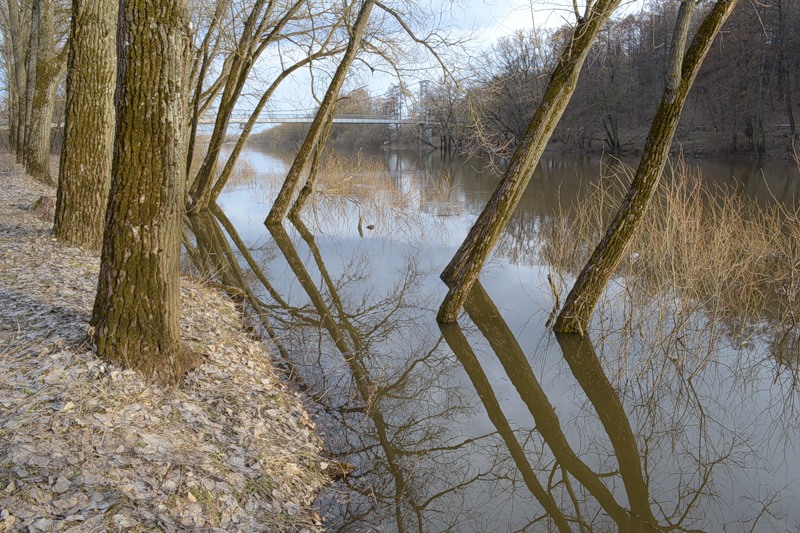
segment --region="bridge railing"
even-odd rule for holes
[[[402,118],[396,115],[376,114],[350,114],[343,113],[334,115],[334,123],[371,124],[417,124],[428,123],[426,119],[419,117],[412,117]],[[261,113],[255,121],[260,124],[269,123],[307,123],[312,122],[315,116],[315,112],[300,113],[296,112],[274,111]],[[230,124],[242,124],[250,120],[251,112],[242,111],[231,114]],[[213,124],[217,117],[210,112],[203,115],[199,121],[203,124]]]

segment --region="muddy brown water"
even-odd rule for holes
[[[493,189],[497,178],[472,161],[441,161],[436,154],[385,152],[377,154],[390,171],[376,174],[369,165],[345,170],[322,184],[327,192],[304,212],[304,222],[269,231],[262,223],[291,156],[250,149],[245,155],[252,169],[228,188],[218,201],[222,214],[190,229],[196,255],[215,275],[245,290],[259,327],[273,337],[275,349],[293,369],[334,462],[351,464],[354,470],[321,495],[316,505],[330,531],[614,531],[618,530],[797,531],[800,524],[799,422],[796,383],[797,341],[777,357],[769,324],[758,324],[758,333],[747,339],[726,334],[698,312],[679,332],[662,313],[639,310],[633,327],[624,303],[615,308],[614,286],[587,340],[556,336],[544,326],[554,303],[547,279],[550,268],[539,259],[538,227],[557,207],[578,199],[580,184],[600,174],[601,159],[547,154],[458,324],[440,329],[434,318],[445,290],[438,276]],[[793,203],[800,189],[797,166],[775,161],[762,167],[750,162],[690,161],[715,182],[737,188],[754,201]]]

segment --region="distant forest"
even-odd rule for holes
[[[721,32],[691,91],[674,145],[688,155],[788,156],[800,148],[797,118],[800,113],[800,3],[796,0],[772,0],[765,2],[741,2]],[[341,149],[421,142],[453,152],[484,152],[504,156],[509,154],[526,128],[538,104],[561,51],[568,43],[570,27],[554,29],[539,28],[521,31],[500,40],[453,75],[427,84],[404,115],[416,115],[430,123],[419,131],[398,131],[394,126],[333,126],[331,144]],[[662,93],[669,48],[679,3],[651,1],[638,13],[610,21],[595,44],[581,74],[579,85],[552,139],[551,149],[580,152],[635,153],[640,150]],[[400,89],[394,86],[386,96],[372,97],[362,88],[340,102],[339,113],[397,112]],[[257,136],[262,143],[296,146],[308,130],[302,125],[281,125]]]
[[[800,2],[793,0],[773,0],[765,2],[740,2],[716,40],[693,87],[675,141],[687,154],[704,155],[716,154],[787,155],[798,138],[797,117],[800,112]],[[581,74],[579,85],[551,143],[563,149],[587,152],[635,152],[640,149],[661,96],[671,38],[679,3],[651,1],[637,14],[611,20],[595,44]],[[570,34],[566,27],[554,31],[542,29],[521,32],[501,39],[472,66],[471,73],[457,91],[453,83],[440,83],[431,90],[425,106],[429,115],[444,125],[435,134],[461,149],[486,149],[496,152],[509,152],[523,133],[543,93],[552,69]],[[704,10],[708,3],[703,1],[698,8]]]

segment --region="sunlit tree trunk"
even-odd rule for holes
[[[621,0],[598,0],[584,17],[579,20],[573,31],[571,41],[561,55],[560,61],[552,75],[543,99],[518,147],[502,180],[461,246],[440,276],[449,285],[449,291],[439,310],[437,320],[447,323],[455,321],[473,285],[523,194],[544,150],[576,87],[580,71],[590,49],[604,25],[619,4]]]
[[[61,154],[54,229],[55,236],[66,243],[98,250],[102,243],[105,214],[111,173],[114,133],[114,93],[116,85],[116,30],[118,11],[118,3],[108,0],[73,0],[68,66],[64,147]]]
[[[48,184],[54,184],[50,170],[50,142],[56,84],[62,67],[62,57],[56,53],[54,38],[54,6],[52,0],[36,0],[30,40],[35,42],[30,49],[31,60],[28,67],[36,70],[32,85],[27,93],[31,99],[29,119],[26,130],[25,162],[26,170],[33,178]]]
[[[718,0],[702,22],[691,44],[684,54],[685,45],[694,7],[694,0],[683,0],[676,24],[665,89],[661,103],[654,117],[638,168],[630,188],[608,230],[577,279],[554,325],[554,331],[584,334],[592,313],[607,283],[615,271],[659,183],[689,90],[715,37],[736,4],[738,0]]]
[[[194,363],[190,354],[181,347],[179,327],[180,243],[185,185],[184,132],[184,55],[189,39],[189,21],[187,0],[121,0],[118,35],[118,68],[116,106],[117,119],[111,182],[97,294],[92,320],[98,355],[126,367],[136,369],[160,382],[177,382]]]
[[[353,27],[350,31],[350,39],[346,50],[330,84],[317,113],[281,188],[275,201],[265,221],[266,224],[280,224],[285,217],[302,174],[306,168],[323,134],[328,117],[332,114],[339,94],[351,65],[357,54],[372,10],[375,4],[375,0],[364,0]]]

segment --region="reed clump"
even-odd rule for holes
[[[623,294],[633,315],[636,307],[654,312],[653,302],[659,302],[657,312],[692,314],[701,311],[709,321],[724,324],[731,334],[741,337],[751,336],[766,326],[796,326],[800,311],[800,210],[777,202],[764,206],[748,200],[732,187],[708,186],[698,172],[680,160],[667,171],[618,271],[618,275],[606,292],[605,303]],[[542,258],[553,269],[561,289],[568,289],[603,235],[630,183],[631,169],[620,166],[608,170],[603,178],[589,186],[578,203],[557,213],[542,225]],[[602,303],[598,310],[616,308]]]

